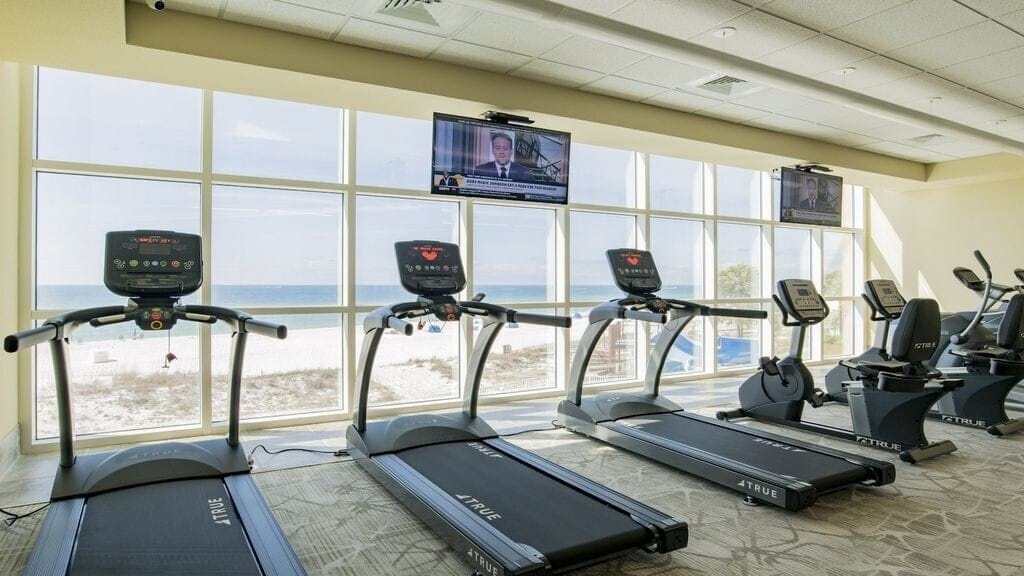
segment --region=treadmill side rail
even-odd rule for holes
[[[652,532],[655,552],[665,553],[686,547],[688,540],[688,525],[685,521],[666,515],[631,498],[552,462],[503,439],[487,439],[485,443],[516,459],[525,464],[628,515]]]
[[[305,576],[306,573],[264,499],[258,490],[250,474],[238,474],[225,477],[224,482],[235,505],[235,509],[241,521],[253,552],[265,576]]]
[[[480,516],[473,513],[397,456],[387,454],[368,457],[357,455],[355,460],[405,506],[457,551],[469,565],[474,567],[485,576],[513,576],[551,573],[551,566],[547,559],[535,549],[513,541],[492,526]]]
[[[84,509],[85,501],[84,497],[51,503],[29,559],[23,576],[61,576],[67,573],[73,552],[78,529]]]

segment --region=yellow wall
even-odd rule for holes
[[[906,190],[873,189],[869,201],[868,278],[891,278],[897,281],[906,297],[934,297],[946,311],[974,309],[978,302],[976,296],[953,277],[952,268],[959,265],[971,268],[981,276],[982,272],[972,254],[973,250],[980,249],[992,266],[995,282],[1014,285],[1013,268],[1024,267],[1024,229],[1021,224],[1024,213],[1024,177],[999,180],[945,183],[939,182],[920,189]]]
[[[18,285],[17,264],[18,260],[19,164],[19,67],[15,64],[0,61],[0,337],[18,330]],[[0,439],[4,438],[17,424],[17,369],[16,356],[0,352]]]

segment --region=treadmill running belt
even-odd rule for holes
[[[554,568],[571,566],[585,561],[629,550],[645,544],[650,537],[646,529],[623,514],[510,457],[480,442],[456,442],[408,449],[396,455],[468,508],[476,511],[512,540],[533,547],[545,556]]]
[[[153,484],[108,492],[88,498],[69,574],[95,576],[128,575],[180,576],[193,575],[246,575],[261,574],[222,479],[200,479]]]
[[[820,494],[865,480],[871,476],[863,466],[823,453],[804,450],[799,447],[786,445],[759,436],[756,429],[751,428],[749,434],[690,416],[668,413],[619,419],[615,421],[627,428],[634,428],[713,454],[750,465],[778,475],[804,481],[813,485]]]

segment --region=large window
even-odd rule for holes
[[[694,318],[674,344],[662,377],[668,382],[684,382],[706,374],[751,372],[760,356],[787,351],[791,328],[783,327],[771,297],[776,279],[794,277],[813,279],[826,297],[833,314],[807,337],[805,358],[832,360],[860,349],[864,319],[857,297],[863,274],[864,191],[855,185],[844,188],[844,227],[828,228],[777,223],[767,211],[770,179],[764,171],[574,141],[568,207],[428,195],[432,129],[424,109],[410,118],[320,104],[294,102],[40,68],[35,103],[36,150],[23,199],[32,209],[33,262],[23,284],[33,292],[27,317],[37,323],[65,309],[122,303],[102,286],[103,234],[114,229],[166,229],[203,234],[206,283],[184,302],[234,306],[290,327],[286,341],[251,336],[243,375],[242,416],[277,426],[350,417],[365,316],[377,307],[415,299],[399,283],[393,244],[404,239],[458,242],[465,261],[468,299],[476,294],[525,312],[572,316],[571,330],[512,323],[499,332],[482,380],[482,395],[560,394],[592,306],[625,296],[614,286],[605,251],[623,247],[652,250],[661,272],[664,297],[766,312],[770,319]],[[71,339],[77,431],[84,434],[132,433],[121,440],[220,432],[227,416],[230,327],[182,323],[171,333],[143,332],[128,324],[76,331]],[[370,403],[394,410],[423,410],[460,400],[470,350],[484,326],[478,317],[450,323],[422,316],[412,337],[386,330],[374,366]],[[639,386],[660,324],[615,321],[598,344],[585,379],[589,387]],[[21,381],[23,395],[34,398],[34,438],[47,439],[57,434],[52,370],[46,347],[36,350],[33,372]]]

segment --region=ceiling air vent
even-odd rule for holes
[[[920,136],[913,138],[907,139],[906,142],[907,142],[919,145],[929,144],[944,140],[947,138],[945,136],[937,133],[929,134]]]
[[[714,93],[720,96],[734,97],[747,95],[762,89],[762,86],[727,74],[717,73],[711,76],[705,76],[694,81],[689,85],[698,89]]]
[[[427,9],[426,5],[440,2],[440,0],[386,0],[377,13],[432,26],[439,26],[438,22],[436,21]]]

